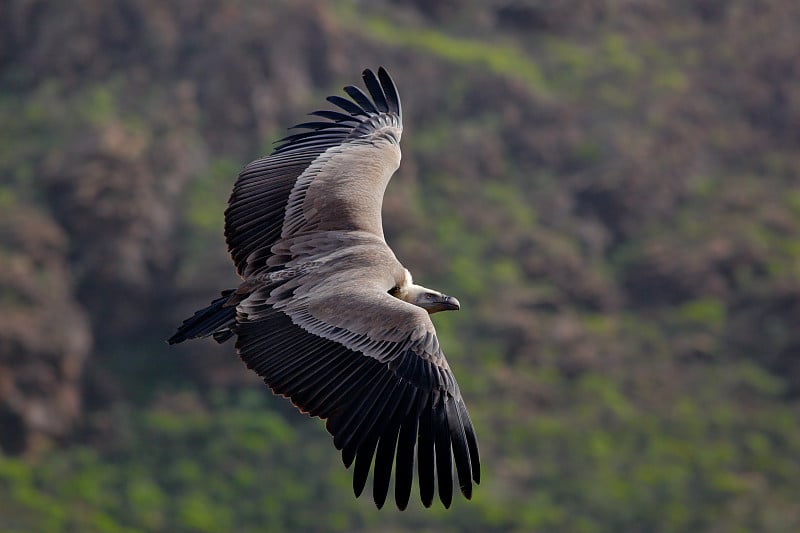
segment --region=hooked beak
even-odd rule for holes
[[[442,304],[444,310],[460,310],[460,302],[456,298],[451,296],[443,295]]]
[[[431,314],[443,311],[456,310],[460,310],[460,303],[456,298],[442,294],[442,295],[435,300],[421,305],[425,309]]]

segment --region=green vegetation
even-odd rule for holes
[[[558,379],[547,387],[569,391],[567,415],[547,409],[521,417],[519,410],[505,411],[501,397],[490,414],[478,407],[478,421],[485,428],[510,424],[500,440],[486,434],[488,457],[506,457],[503,462],[487,462],[487,478],[471,503],[456,501],[453,512],[412,509],[402,516],[390,509],[383,512],[388,518],[370,509],[369,494],[361,501],[352,500],[348,478],[319,423],[297,419],[276,401],[256,391],[234,396],[216,394],[211,405],[202,405],[192,393],[174,396],[172,405],[154,406],[143,412],[115,411],[117,441],[104,444],[102,451],[79,446],[45,456],[34,465],[20,459],[5,458],[0,461],[0,498],[6,531],[49,530],[135,531],[150,530],[218,531],[234,529],[280,531],[311,528],[338,532],[379,525],[387,519],[409,527],[418,522],[438,531],[459,531],[479,523],[501,528],[592,532],[635,529],[667,531],[712,530],[720,523],[737,524],[743,531],[759,529],[768,517],[778,530],[789,530],[794,518],[788,512],[800,466],[791,458],[800,452],[800,440],[791,408],[737,414],[722,400],[704,392],[697,398],[683,397],[657,417],[611,379],[591,374],[570,385]],[[734,371],[750,382],[722,377],[723,387],[745,388],[756,405],[777,392],[755,368]],[[309,501],[317,508],[309,514]]]
[[[303,531],[792,532],[800,530],[800,327],[800,150],[796,133],[799,34],[790,25],[800,17],[797,2],[674,2],[623,8],[614,2],[500,3],[457,0],[458,16],[418,2],[276,2],[266,11],[259,2],[212,2],[196,17],[177,5],[153,11],[131,2],[17,10],[19,27],[38,31],[4,33],[13,46],[0,50],[0,461],[0,531]],[[452,509],[422,509],[415,496],[407,512],[373,508],[368,488],[358,501],[322,422],[303,417],[242,368],[231,343],[195,342],[170,348],[162,342],[179,322],[236,280],[224,248],[223,213],[231,186],[242,164],[259,156],[275,135],[368,65],[389,67],[404,99],[403,165],[389,188],[384,215],[389,241],[418,281],[460,298],[462,311],[435,317],[437,331],[479,432],[484,478],[471,503],[456,497]]]
[[[424,54],[459,64],[487,69],[493,73],[518,79],[526,83],[531,89],[540,91],[545,89],[543,77],[535,61],[512,43],[494,43],[483,40],[452,36],[444,32],[417,26],[403,26],[381,16],[364,16],[364,12],[356,12],[358,8],[348,3],[341,3],[338,14],[349,30],[363,34],[372,40],[394,47],[410,48]]]

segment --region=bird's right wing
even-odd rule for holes
[[[473,426],[455,379],[442,352],[430,319],[425,311],[391,296],[374,279],[354,277],[345,283],[334,277],[320,277],[310,284],[303,281],[276,289],[260,288],[239,304],[236,328],[238,352],[246,364],[260,375],[275,393],[288,397],[300,410],[327,420],[326,425],[348,468],[355,459],[354,488],[357,497],[363,489],[374,456],[373,497],[379,507],[384,504],[394,462],[395,466],[395,498],[398,508],[405,509],[411,492],[415,446],[421,499],[425,507],[431,504],[434,492],[434,477],[438,477],[439,496],[445,506],[450,506],[453,485],[452,466],[454,461],[461,492],[471,498],[473,480],[479,483],[480,471],[478,447]]]
[[[352,184],[342,180],[336,181],[336,169],[346,168],[350,174],[368,178],[359,188],[362,195],[368,187],[381,189],[378,204],[378,226],[380,222],[379,210],[385,183],[372,185],[374,175],[379,182],[384,177],[376,175],[391,168],[386,181],[399,163],[399,142],[402,129],[401,105],[395,85],[386,71],[380,67],[377,76],[370,70],[363,71],[363,79],[370,96],[352,85],[344,89],[352,100],[337,96],[328,96],[328,101],[345,111],[317,111],[311,114],[321,119],[293,127],[308,130],[284,138],[270,156],[249,163],[239,175],[225,213],[225,235],[229,250],[239,275],[246,277],[264,271],[272,254],[271,247],[282,235],[286,236],[285,223],[293,227],[288,232],[300,230],[305,222],[304,216],[315,209],[310,204],[340,195],[343,200],[354,195]],[[305,195],[320,174],[332,180],[332,185],[305,204]],[[342,209],[334,208],[327,213],[337,216]],[[357,205],[350,205],[363,216],[364,210]]]

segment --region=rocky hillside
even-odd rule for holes
[[[171,4],[149,0],[55,3],[36,0],[5,0],[0,9],[0,530],[356,530],[376,527],[444,531],[796,531],[800,526],[796,497],[800,486],[800,267],[800,6],[789,0],[684,0],[673,2],[465,0],[356,2],[198,0]],[[419,281],[459,297],[463,310],[435,321],[479,432],[487,476],[472,502],[455,502],[452,510],[375,511],[368,499],[353,501],[348,478],[318,421],[305,420],[245,371],[230,346],[201,341],[170,349],[162,342],[182,319],[236,281],[222,238],[222,211],[240,166],[270,151],[271,143],[367,67],[387,66],[399,86],[405,113],[402,166],[387,191],[383,215],[390,244]]]

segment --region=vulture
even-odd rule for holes
[[[402,109],[396,86],[383,67],[376,72],[364,70],[363,79],[367,92],[352,85],[343,89],[350,99],[332,95],[326,100],[341,109],[312,112],[313,120],[293,127],[302,130],[279,141],[272,154],[249,164],[240,172],[225,212],[225,239],[241,283],[237,288],[223,291],[221,296],[183,322],[168,343],[209,336],[221,343],[234,336],[237,355],[277,394],[286,397],[303,413],[323,419],[348,470],[354,463],[353,487],[356,498],[362,493],[371,468],[373,472],[373,500],[379,509],[385,503],[394,465],[395,505],[403,511],[409,502],[416,463],[420,499],[425,507],[431,506],[437,484],[440,501],[448,508],[452,500],[454,475],[463,494],[468,500],[481,475],[476,435],[459,388],[438,341],[430,314],[461,307],[457,299],[414,283],[410,272],[400,263],[384,238],[381,214],[384,191],[401,158]]]

